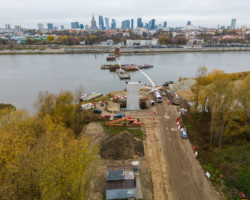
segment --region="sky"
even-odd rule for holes
[[[185,26],[188,20],[190,20],[194,26],[204,26],[208,27],[227,26],[231,25],[232,17],[237,19],[236,27],[241,27],[243,24],[250,28],[250,0],[72,0],[68,1],[62,0],[0,0],[0,28],[4,28],[6,24],[11,24],[13,28],[16,25],[20,25],[24,28],[37,28],[37,23],[43,23],[46,28],[48,23],[52,23],[56,26],[64,25],[66,28],[70,28],[70,23],[73,21],[77,21],[84,25],[88,24],[89,26],[93,13],[98,24],[98,16],[109,17],[111,22],[112,18],[116,19],[117,27],[121,27],[121,21],[127,19],[134,19],[136,27],[136,18],[141,17],[143,22],[147,22],[152,18],[156,19],[156,24],[163,24],[164,20],[168,22],[168,27],[176,27]]]

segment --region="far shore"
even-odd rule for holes
[[[100,53],[113,53],[114,51],[114,47],[110,47],[88,46],[68,46],[70,47],[66,47],[57,49],[48,48],[43,50],[37,49],[32,49],[10,50],[6,49],[4,50],[0,50],[0,55],[4,55],[25,54],[67,54]],[[122,47],[121,49],[121,53],[124,54],[138,54],[136,53],[143,54],[165,53],[182,52],[225,52],[244,51],[250,51],[250,47],[212,47],[202,48],[198,47],[180,48],[144,48],[146,49],[130,48]]]

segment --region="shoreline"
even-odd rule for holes
[[[121,48],[121,53],[124,54],[145,54],[164,53],[169,53],[198,52],[229,52],[250,51],[250,47],[217,47],[219,48],[213,47],[209,47],[207,48],[153,48],[143,49],[125,48]],[[0,55],[8,55],[27,54],[82,54],[93,53],[97,54],[108,53],[113,53],[114,51],[114,47],[75,47],[73,48],[49,49],[41,50],[10,50],[0,50]]]

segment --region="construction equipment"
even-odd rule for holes
[[[140,126],[141,124],[141,120],[139,118],[135,119],[131,119],[130,117],[124,117],[122,118],[108,122],[105,124],[108,126]]]

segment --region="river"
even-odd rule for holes
[[[60,55],[0,55],[0,102],[5,103],[10,103],[14,105],[18,108],[28,109],[31,113],[34,112],[33,105],[38,95],[39,91],[47,91],[57,93],[63,90],[69,90],[73,91],[81,85],[83,85],[86,93],[95,91],[106,93],[112,91],[124,89],[124,81],[120,81],[116,73],[100,69],[101,65],[107,63],[106,58],[108,54],[64,54]],[[154,65],[154,68],[144,70],[152,79],[157,84],[162,84],[167,81],[177,81],[179,77],[194,77],[199,66],[206,66],[210,71],[216,68],[228,72],[237,72],[250,70],[250,52],[193,52],[191,53],[172,53],[150,54],[137,54],[126,56],[121,56],[120,59],[121,64],[149,64]],[[130,81],[141,81],[145,84],[149,84],[146,78],[139,72],[130,72],[131,77]]]

